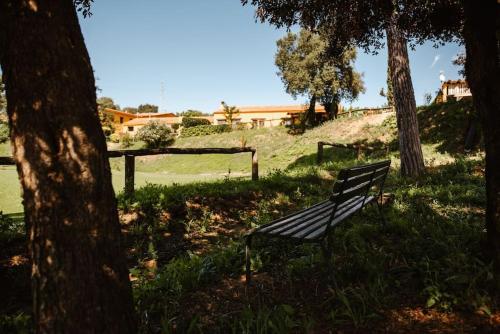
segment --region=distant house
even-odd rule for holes
[[[106,108],[103,112],[111,117],[115,128],[115,133],[128,133],[135,134],[138,129],[146,124],[150,121],[155,120],[167,124],[171,125],[175,123],[179,117],[172,113],[142,113],[134,114],[118,110]]]
[[[234,117],[233,124],[244,124],[250,127],[254,128],[269,127],[281,125],[290,125],[298,120],[300,115],[308,109],[308,105],[291,105],[287,106],[255,106],[237,107],[240,113]],[[218,110],[214,112],[213,121],[214,124],[226,124],[226,120],[223,107],[221,106]],[[317,105],[316,108],[316,116],[321,119],[326,119],[327,117],[324,107]]]
[[[140,128],[152,121],[156,121],[162,124],[164,124],[172,128],[174,124],[181,124],[183,117],[181,116],[177,116],[172,113],[142,113],[134,114],[108,108],[103,112],[111,116],[115,129],[115,133],[122,134],[127,133],[134,136]],[[213,116],[200,116],[191,118],[201,118],[206,119],[213,123]]]
[[[465,80],[450,80],[442,82],[441,89],[436,98],[435,102],[439,103],[446,102],[451,99],[456,100],[460,100],[464,98],[471,98],[472,96],[471,92]]]

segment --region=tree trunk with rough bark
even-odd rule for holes
[[[464,10],[466,19],[464,29],[464,35],[466,50],[466,76],[473,98],[475,109],[479,112],[484,139],[486,155],[486,194],[487,198],[486,215],[486,221],[488,253],[495,264],[495,268],[497,287],[500,292],[500,63],[500,4],[495,0],[488,0],[482,1],[480,6],[475,0],[464,0]]]
[[[400,155],[401,163],[401,174],[404,176],[409,176],[413,177],[421,175],[425,172],[425,168],[420,140],[416,109],[416,105],[410,71],[409,59],[407,49],[407,41],[396,25],[397,14],[393,14],[386,29],[388,49],[389,65],[393,90],[393,95],[396,112]]]
[[[47,0],[28,1],[0,0],[0,61],[6,86],[9,121],[15,161],[23,191],[23,201],[29,236],[29,247],[32,264],[32,282],[34,318],[37,333],[135,333],[136,327],[131,290],[124,253],[120,239],[120,229],[105,140],[98,119],[94,76],[72,0],[53,1]]]

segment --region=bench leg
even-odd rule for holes
[[[382,204],[377,200],[375,201],[380,215],[382,219],[383,225],[386,226],[387,224],[387,222],[382,209]]]
[[[246,284],[249,285],[251,280],[251,247],[252,237],[253,236],[249,235],[246,238],[245,257],[246,279]]]
[[[333,244],[333,238],[331,234],[332,233],[330,233],[321,244],[322,254],[323,252],[324,261],[326,262],[328,273],[328,277],[333,276],[333,271],[332,258],[333,248],[332,250]]]

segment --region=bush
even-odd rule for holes
[[[5,143],[9,138],[9,129],[7,124],[0,123],[0,143]]]
[[[137,131],[136,138],[145,142],[148,148],[155,148],[164,147],[170,145],[174,142],[174,138],[171,130],[168,126],[157,121],[152,121],[147,124]]]
[[[202,118],[197,118],[183,117],[182,122],[182,126],[185,128],[189,128],[202,125],[211,125],[211,123],[209,120]]]
[[[124,148],[128,148],[132,146],[134,142],[134,139],[130,134],[126,133],[121,137],[121,147]]]
[[[174,123],[176,124],[172,124],[172,128],[175,132],[176,131],[180,128],[180,123]]]
[[[193,127],[185,128],[183,129],[181,133],[181,137],[185,137],[200,136],[206,135],[217,134],[227,132],[231,132],[231,127],[227,125],[223,124],[224,125],[202,125]]]
[[[120,141],[120,135],[116,133],[114,133],[109,136],[109,140],[113,143],[119,143]]]

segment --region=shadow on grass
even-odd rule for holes
[[[194,256],[180,256],[160,267],[157,280],[139,283],[135,288],[144,306],[139,312],[146,312],[157,324],[168,318],[173,320],[167,325],[180,329],[199,327],[206,331],[222,333],[248,327],[250,331],[281,325],[285,332],[321,331],[330,328],[351,332],[378,328],[404,332],[461,330],[465,332],[494,329],[497,325],[487,314],[498,315],[497,302],[492,296],[491,270],[480,247],[483,234],[484,204],[484,177],[477,173],[476,162],[460,161],[454,164],[434,168],[422,179],[412,181],[391,175],[390,180],[396,186],[394,204],[387,208],[388,226],[382,226],[376,210],[369,209],[335,230],[334,260],[335,278],[330,281],[318,248],[312,245],[295,247],[286,243],[272,243],[256,250],[252,265],[255,272],[255,285],[248,291],[242,278],[244,257],[241,234],[250,228],[314,203],[329,193],[331,184],[314,175],[293,177],[278,174],[257,182],[230,182],[213,185],[184,186],[183,190],[190,193],[186,202],[206,203],[212,215],[224,217],[219,223],[226,226],[240,221],[239,230],[228,237],[209,240],[217,244]],[[148,305],[160,305],[168,300],[177,302],[167,315]],[[154,291],[172,290],[172,280],[179,282],[173,294],[158,296]],[[173,196],[168,189],[162,188],[151,197],[157,198]],[[159,208],[168,209],[168,202],[161,203]],[[155,325],[150,323],[145,326],[151,331]],[[211,235],[210,229],[203,233]]]
[[[258,181],[237,180],[170,186],[149,185],[138,189],[133,199],[118,197],[134,283],[134,293],[142,330],[146,332],[167,331],[174,328],[179,332],[187,332],[190,327],[213,333],[241,332],[243,328],[252,333],[262,329],[280,328],[281,332],[322,332],[334,329],[345,332],[406,332],[495,331],[497,324],[488,314],[498,316],[498,304],[491,291],[491,270],[481,250],[485,201],[483,176],[477,162],[460,160],[453,164],[433,168],[424,178],[417,180],[403,179],[391,172],[388,180],[394,187],[394,202],[387,209],[388,226],[382,226],[376,210],[369,208],[335,230],[333,281],[329,276],[318,248],[314,245],[294,246],[284,243],[272,243],[256,250],[252,265],[255,272],[255,285],[247,290],[243,279],[244,255],[242,235],[252,227],[260,225],[326,198],[331,190],[332,180],[326,180],[307,164],[294,166],[293,173],[276,172]],[[353,156],[347,156],[334,164],[339,168],[357,163]],[[8,299],[11,306],[2,312],[16,312],[24,308]],[[7,286],[12,283],[6,280],[2,285]]]

